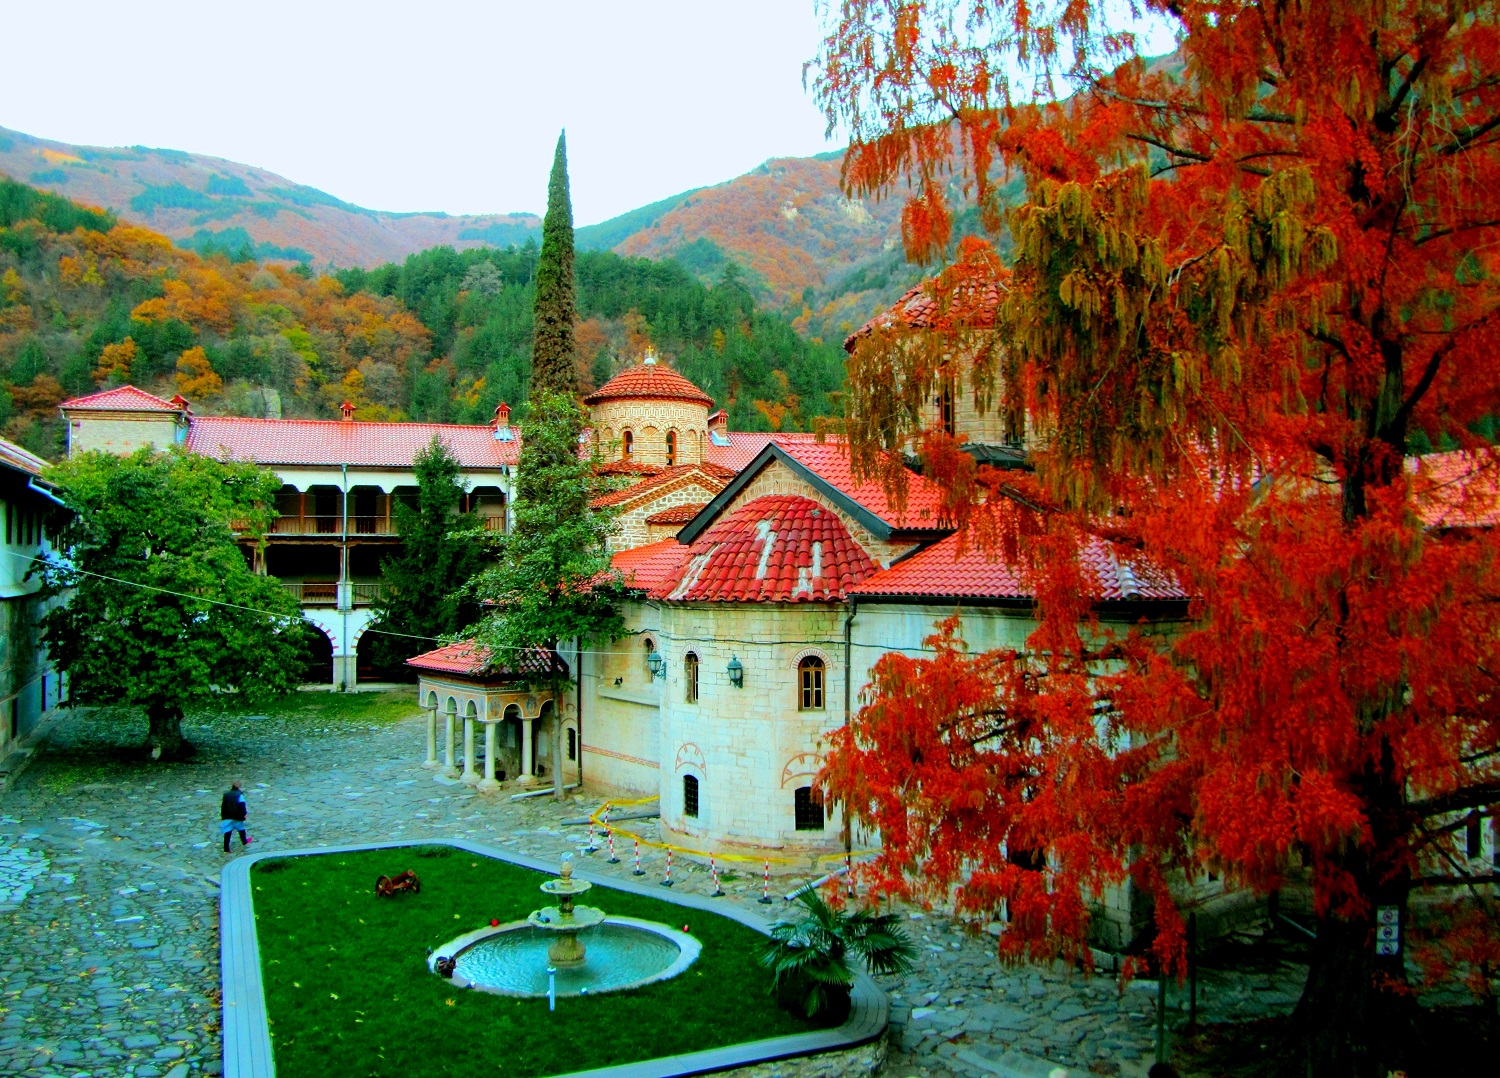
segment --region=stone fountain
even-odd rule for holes
[[[546,997],[549,991],[549,966],[555,973],[555,993],[558,998],[624,990],[678,976],[698,958],[702,945],[690,935],[658,922],[612,915],[592,906],[574,904],[576,899],[593,888],[592,882],[574,878],[572,861],[564,861],[557,877],[540,884],[540,891],[559,900],[557,905],[535,910],[526,919],[471,931],[435,949],[429,957],[429,969],[452,980],[454,985],[511,996]],[[580,935],[587,932],[587,947]]]
[[[565,861],[561,867],[559,877],[540,884],[540,891],[558,898],[559,905],[532,911],[527,922],[533,927],[556,935],[548,950],[548,959],[553,966],[562,968],[582,966],[586,960],[586,948],[579,934],[604,922],[606,916],[603,910],[585,905],[575,906],[574,899],[588,891],[594,886],[589,881],[574,879],[572,861]]]

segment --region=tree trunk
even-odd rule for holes
[[[1389,770],[1370,768],[1360,785],[1369,814],[1370,839],[1350,849],[1343,866],[1363,902],[1358,916],[1340,917],[1328,912],[1318,917],[1307,982],[1295,1011],[1281,1074],[1338,1078],[1383,1078],[1392,1071],[1406,1070],[1418,1051],[1414,1001],[1406,987],[1404,963],[1409,875],[1400,857],[1405,846],[1404,811],[1400,786],[1388,778]],[[1402,953],[1392,957],[1376,957],[1376,909],[1382,905],[1398,909]]]
[[[155,703],[148,706],[146,710],[149,726],[147,738],[144,749],[153,760],[179,761],[189,759],[197,753],[196,747],[184,738],[181,731],[182,709],[174,704]]]

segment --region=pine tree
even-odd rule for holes
[[[376,620],[366,636],[372,661],[379,667],[398,667],[405,659],[436,646],[436,637],[458,633],[474,620],[477,611],[462,595],[471,578],[482,568],[485,540],[476,520],[459,515],[464,488],[460,463],[437,437],[413,459],[419,493],[416,507],[397,502],[395,509],[397,531],[402,541],[402,551],[382,562],[383,595],[376,611]]]
[[[574,323],[575,319],[574,242],[564,133],[559,136],[550,180],[541,252],[536,274],[531,393],[534,398],[549,392],[576,396],[578,387],[575,365]]]

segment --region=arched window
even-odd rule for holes
[[[799,831],[823,831],[826,823],[824,806],[821,791],[810,786],[798,787],[794,792],[794,809],[795,829]]]
[[[570,727],[566,729],[566,756],[569,761],[576,761],[578,748],[577,739],[577,732],[574,728]]]
[[[650,656],[655,652],[656,648],[655,641],[648,636],[643,639],[643,654],[642,656],[643,666],[647,676],[648,684],[655,675],[650,663]]]
[[[697,818],[699,814],[700,795],[698,779],[692,775],[684,775],[683,780],[683,809],[685,817]]]
[[[694,652],[688,652],[684,659],[685,700],[688,703],[697,703],[699,694],[699,658]]]
[[[675,465],[677,461],[677,433],[674,431],[668,431],[666,435],[666,465],[670,467]]]
[[[622,459],[631,459],[633,451],[633,434],[629,429],[622,432],[621,445]]]
[[[799,662],[799,710],[824,710],[825,665],[822,659],[816,656],[808,656]]]

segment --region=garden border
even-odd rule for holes
[[[274,1078],[275,1072],[250,882],[250,866],[262,859],[441,845],[453,847],[543,873],[551,873],[556,866],[539,859],[505,852],[480,843],[459,839],[433,839],[263,851],[244,855],[227,864],[221,872],[220,916],[224,1078]],[[858,971],[852,993],[850,1018],[839,1027],[559,1075],[551,1078],[679,1078],[753,1064],[855,1047],[877,1039],[886,1030],[890,1002],[866,972]],[[597,885],[727,917],[766,935],[770,924],[756,915],[702,896],[672,892],[636,882],[580,871],[576,875]]]

